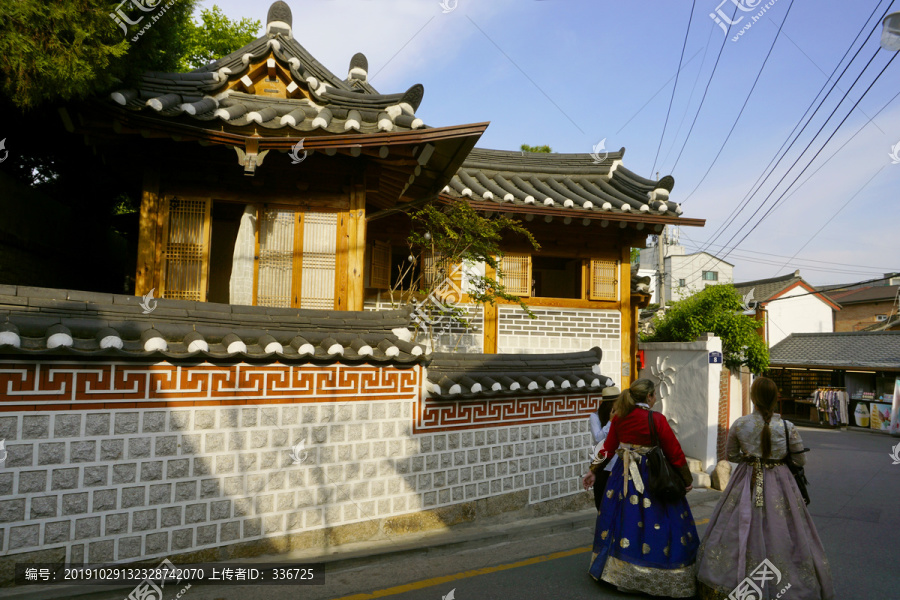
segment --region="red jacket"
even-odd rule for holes
[[[621,443],[627,443],[647,446],[651,445],[648,411],[641,407],[637,407],[623,419],[616,416],[612,417],[610,429],[605,441],[603,450],[607,457],[614,453]],[[654,423],[659,444],[669,462],[679,470],[687,466],[686,458],[680,445],[664,415],[658,412],[653,412]]]

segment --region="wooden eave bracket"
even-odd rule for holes
[[[238,156],[239,164],[244,167],[244,174],[247,176],[254,176],[257,167],[262,165],[263,161],[269,150],[259,152],[259,140],[255,138],[246,139],[244,150],[238,146],[233,146]]]

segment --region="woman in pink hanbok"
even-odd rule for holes
[[[814,524],[794,478],[786,463],[789,447],[794,464],[802,466],[805,461],[802,441],[794,425],[774,413],[778,395],[777,387],[771,379],[760,377],[752,385],[750,395],[756,410],[751,414],[737,419],[730,430],[727,443],[728,461],[740,463],[733,473],[726,489],[711,517],[698,553],[698,592],[701,600],[725,600],[731,598],[810,600],[834,600],[834,592],[828,561]]]

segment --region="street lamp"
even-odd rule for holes
[[[892,51],[900,51],[900,11],[887,15],[883,21],[883,30],[880,44],[882,48]]]

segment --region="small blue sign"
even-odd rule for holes
[[[715,351],[709,353],[709,364],[722,364],[723,360],[723,356],[721,352]]]

